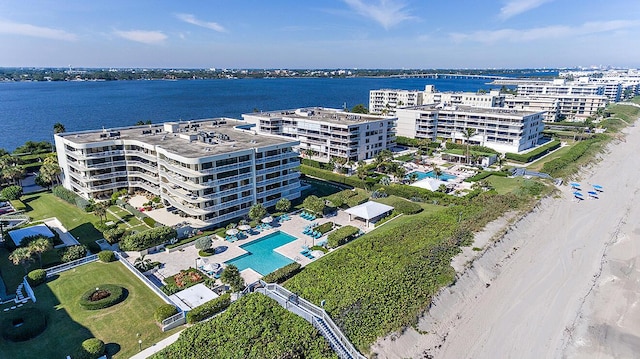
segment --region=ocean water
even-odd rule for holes
[[[132,125],[139,121],[150,120],[155,123],[176,120],[184,120],[215,117],[228,117],[241,119],[241,114],[259,110],[272,110],[289,109],[308,106],[317,106],[341,108],[345,105],[350,108],[359,103],[368,105],[369,90],[384,88],[411,89],[423,89],[426,84],[434,84],[439,91],[475,91],[479,89],[489,89],[488,80],[472,79],[364,78],[298,78],[281,78],[275,79],[144,81],[62,82],[0,82],[0,147],[11,151],[28,140],[39,141],[53,141],[53,126],[57,121],[65,125],[67,131],[98,129]]]

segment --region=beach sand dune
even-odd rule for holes
[[[581,173],[582,191],[591,190],[591,184],[599,184],[605,187],[599,199],[576,200],[568,186],[562,186],[558,195],[545,199],[530,213],[512,225],[500,241],[490,246],[482,256],[474,261],[471,267],[459,275],[456,284],[443,290],[434,300],[432,308],[419,322],[417,329],[409,328],[404,333],[391,335],[379,341],[372,349],[381,358],[574,358],[638,357],[640,352],[640,221],[640,135],[640,128],[627,128],[627,141],[609,145],[608,153]]]

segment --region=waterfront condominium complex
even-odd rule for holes
[[[395,109],[398,107],[414,106],[423,104],[423,91],[417,90],[382,89],[377,90],[371,90],[369,98],[369,112],[375,114],[395,116]]]
[[[381,151],[395,146],[395,136],[396,118],[381,116],[346,112],[342,110],[336,109],[314,107],[310,108],[243,114],[245,121],[255,125],[255,132],[262,134],[270,134],[290,137],[300,142],[299,151],[302,155],[311,156],[322,161],[328,161],[333,157],[341,157],[354,162],[373,158]]]
[[[440,138],[461,143],[467,143],[464,133],[468,129],[474,129],[474,134],[468,139],[469,143],[486,146],[500,152],[521,152],[536,146],[541,138],[543,127],[544,111],[536,112],[498,108],[487,108],[438,104],[428,104],[419,106],[397,109],[398,121],[398,135],[413,138],[419,138],[433,140]]]
[[[551,81],[525,81],[518,83],[517,92],[518,96],[550,95],[604,95],[604,86],[598,84],[594,84],[573,82],[569,82],[564,79],[555,79]]]
[[[245,215],[254,203],[261,203],[266,207],[274,205],[280,198],[294,199],[300,196],[298,153],[291,148],[299,144],[297,140],[280,136],[258,135],[242,128],[243,121],[217,118],[100,130],[61,133],[54,136],[64,186],[85,198],[107,198],[116,191],[123,189],[133,192],[141,190],[160,196],[164,203],[175,207],[185,215],[203,221],[204,226],[213,225]]]

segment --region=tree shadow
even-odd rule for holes
[[[105,354],[110,358],[121,351],[121,347],[120,344],[116,343],[106,343],[105,346]]]

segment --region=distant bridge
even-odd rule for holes
[[[445,79],[476,79],[499,80],[505,80],[511,78],[503,76],[485,75],[478,75],[458,73],[422,73],[420,74],[409,74],[395,75],[391,75],[388,77],[397,78],[422,78]]]

